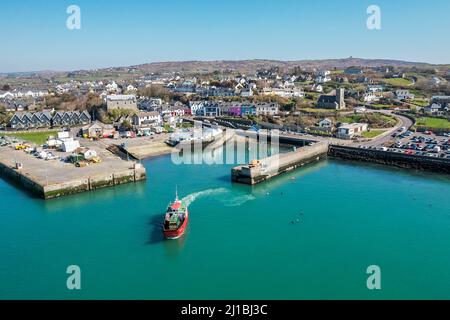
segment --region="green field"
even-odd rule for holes
[[[367,123],[373,128],[380,129],[385,128],[389,128],[393,127],[397,124],[397,120],[393,117],[379,113],[368,113],[366,114],[361,114],[349,115],[343,116],[338,118],[337,121],[343,123]]]
[[[392,105],[376,104],[371,104],[370,106],[377,109],[388,109],[396,107]]]
[[[319,98],[320,94],[315,92],[306,92],[305,97],[306,100],[318,101],[316,100]]]
[[[3,135],[5,135],[17,138],[22,140],[40,145],[44,144],[49,136],[56,136],[57,132],[58,131],[41,131],[39,132],[21,132],[7,133]]]
[[[427,127],[430,129],[450,129],[450,121],[449,121],[445,119],[437,118],[425,117],[421,117],[423,118],[419,118],[415,121],[417,126],[422,126]]]
[[[300,108],[299,111],[310,113],[318,113],[316,114],[324,113],[329,114],[335,112],[335,110],[333,109],[328,109],[310,108]]]
[[[410,86],[413,84],[410,80],[402,78],[392,78],[388,79],[385,79],[384,82],[392,86],[399,87],[403,87]]]
[[[424,101],[430,102],[427,100],[427,96],[421,91],[416,89],[409,89],[410,93],[415,95],[415,100]]]
[[[412,100],[407,100],[408,103],[416,105],[421,107],[425,107],[429,105],[430,104],[428,100],[420,99],[416,99]]]
[[[364,138],[374,138],[384,133],[386,131],[384,130],[372,130],[371,131],[363,132],[362,135]]]

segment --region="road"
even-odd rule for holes
[[[345,140],[332,137],[323,137],[314,135],[306,134],[296,134],[292,133],[280,132],[280,136],[288,137],[290,138],[294,137],[299,139],[315,141],[320,142],[325,142],[329,144],[339,145],[356,146],[380,146],[392,139],[391,135],[399,129],[399,128],[404,127],[408,130],[414,125],[413,121],[406,117],[401,115],[395,114],[391,111],[387,110],[377,110],[371,112],[376,112],[395,117],[399,120],[399,123],[394,127],[388,130],[384,133],[378,137],[366,142],[363,142],[351,140]],[[229,128],[219,126],[223,129],[231,130]]]
[[[375,111],[396,117],[400,122],[397,126],[388,131],[379,137],[372,140],[368,142],[362,143],[361,144],[361,145],[368,146],[379,146],[393,139],[392,138],[391,135],[395,132],[400,128],[405,127],[408,131],[414,124],[412,120],[404,116],[395,114],[389,111],[383,111],[385,110],[381,111]]]
[[[305,134],[299,135],[283,133],[280,135],[290,137],[298,137],[296,138],[322,142],[326,142],[330,144],[352,146],[350,145],[379,146],[393,139],[392,138],[391,135],[399,129],[399,128],[404,127],[408,130],[414,125],[413,121],[406,117],[401,115],[394,114],[393,112],[384,110],[374,111],[375,112],[384,113],[382,114],[393,116],[399,120],[399,124],[387,131],[382,135],[374,139],[367,142],[362,143],[357,141],[349,140],[344,140],[331,137],[323,137]]]

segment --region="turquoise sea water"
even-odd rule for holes
[[[230,180],[230,165],[175,165],[168,156],[144,161],[148,171],[148,180],[142,183],[122,186],[45,202],[0,179],[0,299],[7,299],[298,299],[348,299],[450,298],[450,179],[431,174],[349,162],[329,160],[296,171],[255,187],[232,184]],[[163,241],[161,225],[167,204],[174,198],[175,183],[180,194],[190,201],[190,224],[186,235],[178,241]],[[382,291],[369,291],[366,286],[366,267],[377,264],[382,270]],[[77,291],[66,290],[66,268],[70,265],[80,265],[82,289]]]

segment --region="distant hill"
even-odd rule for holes
[[[195,61],[191,61],[157,62],[124,67],[113,67],[100,69],[84,70],[78,70],[69,72],[53,71],[28,72],[12,73],[0,73],[0,77],[12,76],[13,77],[26,77],[32,75],[36,77],[44,77],[60,75],[84,76],[95,75],[114,75],[118,73],[122,74],[175,73],[173,72],[192,73],[211,73],[217,71],[231,71],[249,74],[253,74],[258,70],[278,67],[282,72],[297,67],[307,70],[318,69],[342,69],[353,66],[364,67],[390,66],[397,67],[415,67],[419,68],[444,67],[444,65],[435,65],[426,63],[384,59],[373,59],[351,58],[342,59],[309,60],[289,61],[265,60],[243,60]]]
[[[176,72],[199,73],[208,73],[216,71],[221,71],[232,70],[244,73],[254,73],[260,69],[265,69],[273,67],[277,67],[283,70],[286,70],[298,67],[306,69],[341,69],[353,66],[366,67],[388,66],[401,67],[414,67],[422,68],[431,66],[431,64],[416,62],[411,62],[395,60],[381,59],[346,58],[345,59],[310,60],[288,61],[266,60],[251,60],[229,61],[224,60],[218,61],[193,61],[171,62],[157,62],[133,66],[126,68],[112,68],[118,71],[124,71],[130,68],[146,73]]]

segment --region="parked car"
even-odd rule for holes
[[[47,160],[55,160],[59,159],[59,157],[51,153],[48,153],[46,158],[44,159]]]

